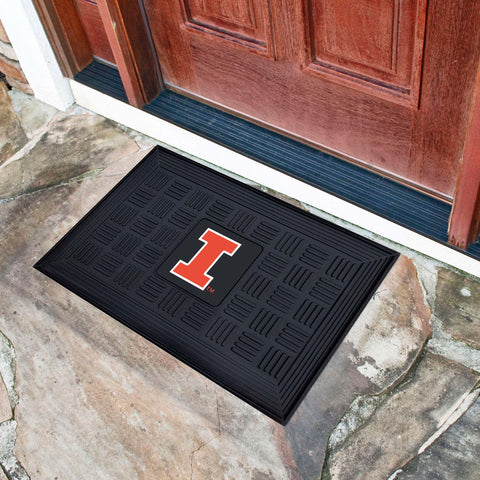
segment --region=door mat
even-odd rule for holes
[[[257,190],[160,147],[156,147],[62,239],[35,265],[37,269],[282,424],[287,422],[398,256],[395,252]]]

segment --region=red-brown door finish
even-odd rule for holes
[[[286,0],[144,0],[144,6],[165,82],[167,86],[329,150],[448,199],[452,197],[468,116],[468,111],[480,49],[480,3],[466,0]]]
[[[104,28],[96,0],[74,0],[75,7],[91,48],[92,54],[98,59],[114,64],[115,61],[112,50],[110,46],[108,38]]]

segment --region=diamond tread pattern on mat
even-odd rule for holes
[[[398,256],[396,252],[370,241],[162,148],[157,147],[56,245],[37,263],[36,268],[276,420],[285,424]],[[208,242],[200,238],[208,229],[239,246],[232,255],[219,250],[201,288],[185,281],[172,271],[179,261],[189,264]]]

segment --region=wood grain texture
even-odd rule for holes
[[[462,164],[458,178],[454,204],[453,205],[449,228],[449,242],[454,245],[463,248],[476,241],[480,233],[480,63],[479,65],[477,77],[468,130],[466,138]]]
[[[96,1],[92,0],[74,0],[76,9],[91,48],[92,54],[96,57],[107,61],[114,64],[115,62],[114,56],[108,40]]]
[[[68,77],[72,77],[77,73],[88,65],[93,59],[91,49],[82,25],[77,13],[73,0],[33,0],[34,7],[35,6],[60,66],[63,74]]]
[[[197,67],[197,84],[202,96],[219,105],[226,105],[230,110],[242,112],[250,118],[295,136],[326,146],[335,145],[336,149],[358,159],[367,159],[386,170],[384,157],[401,158],[409,155],[411,131],[409,124],[409,111],[405,109],[398,110],[396,105],[382,99],[367,96],[356,90],[351,89],[345,90],[342,85],[331,84],[326,80],[304,75],[298,68],[292,67],[266,70],[263,58],[257,57],[247,60],[241,51],[232,49],[228,57],[220,57],[207,46],[197,45],[192,51]],[[395,138],[381,137],[377,133],[387,128],[396,132]],[[408,166],[397,165],[397,172],[408,178]],[[296,85],[301,86],[301,94],[292,95],[292,88]],[[208,74],[215,70],[215,82]],[[358,123],[352,124],[357,116]],[[268,93],[275,92],[274,98]],[[241,86],[248,84],[248,89]],[[362,112],[358,116],[354,112]]]
[[[410,157],[411,113],[409,109],[384,99],[304,72],[301,65],[304,57],[305,36],[303,3],[283,0],[271,5],[272,29],[275,45],[275,61],[258,55],[252,55],[243,47],[211,35],[203,35],[184,27],[181,10],[175,0],[160,1],[144,0],[165,82],[195,96],[301,139],[338,152],[381,171],[393,171],[398,176],[411,180],[412,174],[408,161],[401,163],[397,159]],[[396,135],[385,135],[386,129]]]
[[[401,9],[405,10],[415,6],[412,2],[405,2],[401,5],[399,0],[390,1],[378,0],[359,0],[353,4],[347,0],[313,0],[312,5],[320,14],[321,22],[315,22],[313,26],[316,43],[316,52],[332,55],[339,64],[347,64],[351,62],[353,66],[360,69],[369,67],[384,72],[396,72],[399,47],[409,47],[410,41],[403,46],[399,40],[402,27],[411,30],[414,25],[412,21],[400,22],[401,13]],[[312,13],[309,18],[315,19]]]
[[[305,17],[307,30],[306,61],[308,71],[326,76],[332,76],[334,80],[367,89],[390,96],[392,101],[418,106],[419,87],[425,26],[426,0],[359,0],[355,2],[348,0],[304,0]]]
[[[420,108],[413,117],[411,162],[416,182],[433,191],[442,192],[453,198],[468,125],[471,103],[480,55],[480,2],[473,2],[469,0],[454,0],[442,1],[430,0],[428,6],[427,25],[421,89]]]
[[[257,50],[261,53],[272,54],[273,50],[272,40],[270,2],[266,0],[257,1],[251,0],[183,0],[184,20],[187,27],[209,34],[217,36],[229,41],[248,47],[253,51]]]
[[[376,0],[372,1],[278,0],[269,4],[274,48],[273,58],[258,55],[241,45],[204,31],[190,29],[185,23],[184,6],[176,0],[145,0],[145,6],[165,80],[170,87],[344,157],[370,168],[387,174],[440,198],[452,201],[468,118],[468,111],[480,50],[480,3],[467,0]],[[191,18],[209,14],[211,23],[222,7],[237,24],[250,22],[248,5],[253,4],[260,10],[265,4],[260,0],[238,2],[240,12],[227,0],[217,0],[213,3],[191,0],[188,4],[197,8]],[[314,69],[321,62],[328,63],[328,73]]]
[[[182,3],[179,1],[169,1],[143,0],[146,14],[148,19],[157,56],[160,62],[163,80],[167,83],[172,83],[190,91],[196,91],[194,67],[188,40],[191,30],[185,27],[185,15]]]
[[[137,0],[98,0],[97,3],[105,30],[129,101],[134,106],[141,107],[155,98],[163,87],[157,59],[154,53],[149,30],[141,6]]]

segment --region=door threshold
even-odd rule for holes
[[[448,221],[452,205],[428,195],[284,136],[177,93],[165,90],[151,103],[140,110],[129,105],[117,70],[100,62],[93,62],[70,81],[77,104],[149,136],[165,145],[264,187],[271,189],[307,205],[399,244],[480,277],[480,242],[470,246],[467,252],[447,244]]]

